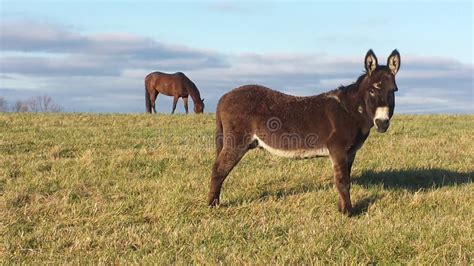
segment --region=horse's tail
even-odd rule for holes
[[[147,84],[147,79],[145,79],[145,98],[146,112],[148,113],[152,113],[151,108],[151,104],[150,95],[148,91]]]
[[[223,131],[223,127],[221,118],[219,110],[217,108],[216,113],[216,133],[215,137],[216,145],[216,158],[218,157],[223,147],[224,136]]]

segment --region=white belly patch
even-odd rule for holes
[[[254,134],[253,139],[258,141],[258,146],[263,148],[272,154],[282,157],[291,158],[309,158],[316,157],[329,156],[329,152],[327,148],[325,147],[313,148],[309,149],[287,150],[274,148],[270,146],[264,142],[256,135],[255,136]]]

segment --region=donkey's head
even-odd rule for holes
[[[361,84],[364,95],[366,110],[378,131],[382,133],[388,130],[390,119],[393,115],[395,103],[395,97],[394,92],[398,90],[395,80],[395,76],[400,67],[400,53],[395,49],[388,58],[387,61],[387,65],[379,65],[376,57],[373,51],[369,50],[365,57],[365,67],[367,74]]]

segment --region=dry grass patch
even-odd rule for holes
[[[306,263],[375,263],[472,264],[474,245],[474,200],[472,196],[474,164],[473,116],[418,116],[396,115],[387,134],[373,132],[357,156],[354,166],[352,196],[359,215],[349,218],[336,211],[337,194],[332,185],[332,169],[328,159],[294,160],[275,157],[259,149],[248,153],[230,175],[223,187],[222,206],[210,210],[205,203],[211,166],[214,159],[214,115],[96,115],[74,114],[0,114],[0,231],[2,238],[0,246],[0,263],[161,263],[274,263],[283,264]]]

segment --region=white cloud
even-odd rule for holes
[[[226,66],[226,57],[216,52],[194,49],[185,46],[165,44],[154,40],[148,37],[125,33],[108,33],[84,35],[62,26],[43,23],[27,22],[9,22],[0,24],[0,48],[3,73],[21,73],[24,69],[24,74],[53,75],[93,75],[98,74],[117,75],[126,68],[144,67],[149,68],[158,67],[171,69],[185,66],[185,69],[221,67]],[[10,53],[24,52],[19,56],[6,55]],[[38,57],[37,53],[43,53],[46,57]]]

